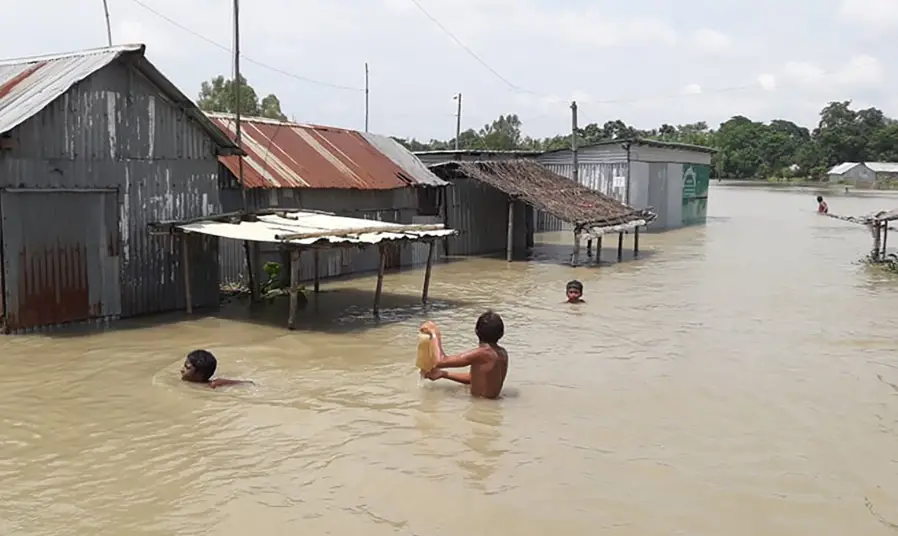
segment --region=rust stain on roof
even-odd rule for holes
[[[241,121],[242,145],[247,154],[243,167],[244,178],[247,188],[320,188],[382,190],[400,188],[418,184],[414,173],[404,169],[387,155],[376,148],[359,132],[343,129],[257,118],[246,118]],[[233,138],[236,132],[234,117],[228,114],[208,113],[211,120]],[[219,159],[235,176],[239,176],[239,157],[230,156]]]
[[[26,69],[22,70],[21,72],[0,84],[0,100],[6,96],[17,86],[47,64],[47,62],[40,62],[32,65]]]

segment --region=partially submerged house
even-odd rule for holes
[[[829,182],[848,185],[858,188],[870,188],[883,187],[898,180],[898,163],[886,162],[845,162],[835,166],[828,171],[827,178]]]
[[[580,147],[577,152],[577,181],[583,185],[638,209],[650,208],[657,214],[657,218],[648,229],[662,231],[706,222],[711,159],[715,152],[713,148],[638,138],[605,141]],[[574,179],[573,153],[569,148],[545,153],[536,160],[556,173]],[[539,230],[562,230],[566,225],[557,219],[538,218],[543,224]]]
[[[246,157],[221,157],[221,194],[223,211],[243,210],[243,193],[240,186],[241,162],[248,211],[271,208],[311,209],[348,217],[395,223],[416,224],[444,223],[440,216],[446,182],[437,177],[402,145],[389,137],[337,128],[260,118],[241,118],[242,143]],[[379,259],[376,251],[340,248],[320,252],[320,277],[333,277],[377,270]],[[222,283],[236,283],[248,280],[243,242],[223,238],[220,244]],[[386,269],[424,264],[429,250],[425,245],[405,242],[388,244]],[[266,262],[285,262],[285,252],[278,244],[260,243],[258,255],[263,266]],[[236,133],[236,119],[230,114],[209,113],[209,118],[231,137]],[[305,256],[301,270],[302,281],[313,279],[315,270],[310,256]]]
[[[619,233],[619,259],[625,232],[634,231],[652,222],[656,216],[651,211],[632,208],[602,193],[584,186],[553,172],[532,160],[508,160],[480,162],[448,162],[432,165],[431,169],[441,178],[450,182],[444,216],[445,225],[458,231],[457,235],[446,240],[447,255],[481,255],[505,252],[507,260],[523,257],[534,241],[534,211],[539,210],[568,224],[575,234],[574,263],[578,261],[580,237],[601,239],[604,234]],[[638,250],[638,241],[633,246]]]
[[[144,45],[128,45],[63,54],[0,61],[0,201],[2,248],[0,316],[4,333],[66,323],[140,315],[183,308],[186,300],[178,252],[169,238],[149,236],[146,226],[149,222],[202,216],[219,211],[218,156],[240,153],[238,148],[213,123],[146,58]],[[218,253],[211,242],[203,242],[194,251],[190,260],[202,273],[193,286],[195,305],[218,305]]]

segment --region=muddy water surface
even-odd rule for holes
[[[302,317],[303,330],[286,332],[284,309],[246,314],[234,306],[218,317],[184,320],[182,315],[121,324],[121,330],[0,338],[0,535],[291,535],[295,534],[438,535],[799,535],[895,535],[898,512],[898,364],[895,351],[897,282],[853,263],[871,244],[863,229],[815,215],[812,193],[716,188],[712,192],[708,226],[642,238],[644,257],[636,263],[572,269],[557,263],[571,252],[564,235],[548,235],[534,262],[509,265],[500,260],[471,260],[439,266],[434,274],[432,307],[417,306],[421,272],[388,275],[384,317],[378,325],[367,314],[374,282],[370,278],[324,285],[324,292]],[[455,385],[419,384],[413,365],[416,324],[433,317],[447,336],[447,350],[460,350],[473,343],[472,322],[485,307],[494,307],[506,320],[511,366],[505,400],[473,402]],[[179,384],[176,372],[186,350],[206,346],[219,356],[223,376],[255,379],[257,387],[215,392]],[[842,197],[829,200],[834,212],[857,214],[894,205],[898,199]],[[586,283],[586,305],[562,306],[564,283],[573,276]]]

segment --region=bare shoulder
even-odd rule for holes
[[[502,346],[496,345],[493,350],[496,356],[499,360],[506,361],[508,360],[508,353],[506,349]]]

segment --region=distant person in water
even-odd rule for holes
[[[828,204],[823,200],[825,199],[821,196],[817,196],[818,207],[817,212],[820,214],[828,214],[829,209],[828,208]]]
[[[582,298],[583,292],[583,287],[582,283],[577,280],[572,280],[567,283],[566,288],[566,303],[585,303]]]
[[[205,384],[214,389],[220,387],[242,384],[252,384],[252,381],[244,380],[236,380],[219,378],[211,379],[217,368],[217,360],[213,354],[209,351],[200,349],[192,351],[187,355],[181,370],[181,379],[188,382]]]
[[[471,395],[478,398],[496,399],[500,396],[508,370],[508,352],[497,343],[504,335],[504,323],[499,315],[491,311],[487,311],[476,320],[475,329],[479,344],[475,348],[454,356],[447,356],[443,350],[440,331],[433,322],[426,322],[420,330],[430,333],[435,350],[440,359],[435,369],[423,376],[431,380],[446,379],[469,386]],[[469,372],[451,372],[443,369],[459,368],[470,367]]]

